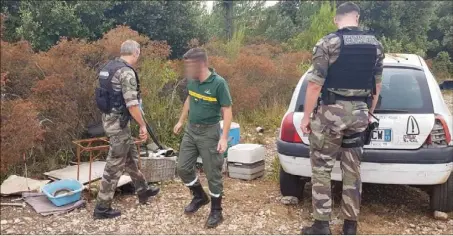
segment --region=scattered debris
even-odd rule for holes
[[[43,174],[47,176],[51,179],[55,180],[68,179],[77,179],[77,164],[72,166],[68,166],[64,168],[50,171]],[[93,161],[91,168],[91,182],[97,181],[97,180],[101,179],[103,174],[106,163],[105,161]],[[80,168],[79,179],[80,182],[85,185],[89,182],[89,170],[90,170],[88,161],[80,164]],[[118,183],[118,187],[119,187],[132,181],[130,177],[126,175],[122,175]]]
[[[446,220],[444,221],[448,220],[448,214],[440,211],[434,211],[434,218],[438,220]]]
[[[257,127],[256,130],[258,133],[264,133],[264,128],[260,127]]]
[[[45,194],[39,193],[24,193],[23,196],[25,200],[25,202],[29,204],[36,212],[44,216],[51,215],[55,215],[69,212],[77,208],[83,207],[85,205],[85,201],[83,200],[79,200],[79,201],[62,206],[58,207],[53,204],[47,197]]]
[[[0,206],[10,206],[21,207],[25,207],[25,203],[0,203]]]
[[[19,195],[23,192],[35,191],[39,191],[41,187],[51,181],[49,180],[36,180],[19,176],[15,175],[11,175],[3,182],[0,188],[0,191],[1,195]]]
[[[281,199],[281,203],[285,205],[297,205],[299,203],[299,199],[297,197],[291,196],[283,196]]]

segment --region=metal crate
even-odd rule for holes
[[[152,153],[150,153],[149,156],[141,157],[141,171],[145,177],[148,182],[159,182],[168,180],[172,180],[175,176],[176,170],[176,163],[177,157],[175,156],[170,157],[156,156]]]

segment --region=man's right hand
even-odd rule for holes
[[[182,122],[178,122],[174,127],[173,131],[175,134],[179,134],[180,133],[183,126],[183,123]]]
[[[139,137],[142,141],[146,141],[148,137],[148,132],[146,126],[147,125],[142,125],[144,126],[140,126],[139,133]]]
[[[372,113],[370,111],[368,114],[368,123],[370,124],[375,121],[375,120]]]

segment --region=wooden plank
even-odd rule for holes
[[[77,179],[77,165],[72,165],[64,168],[44,173],[48,178],[56,180],[61,179]],[[106,161],[94,161],[92,164],[92,170],[91,177],[92,175],[91,183],[101,179],[103,174]],[[89,162],[83,162],[80,166],[80,177],[79,181],[83,184],[88,184],[89,180],[88,181],[89,171]],[[131,182],[131,178],[127,175],[123,175],[120,179],[117,188],[130,182]]]

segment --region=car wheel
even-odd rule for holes
[[[448,212],[453,211],[453,173],[452,173],[444,184],[437,185],[433,186],[433,189],[430,197],[430,201],[431,209],[435,211],[437,211]]]
[[[284,171],[282,167],[280,169],[279,179],[280,181],[280,189],[282,196],[293,196],[299,198],[297,199],[302,199],[304,187],[308,179],[298,176],[289,174]]]

